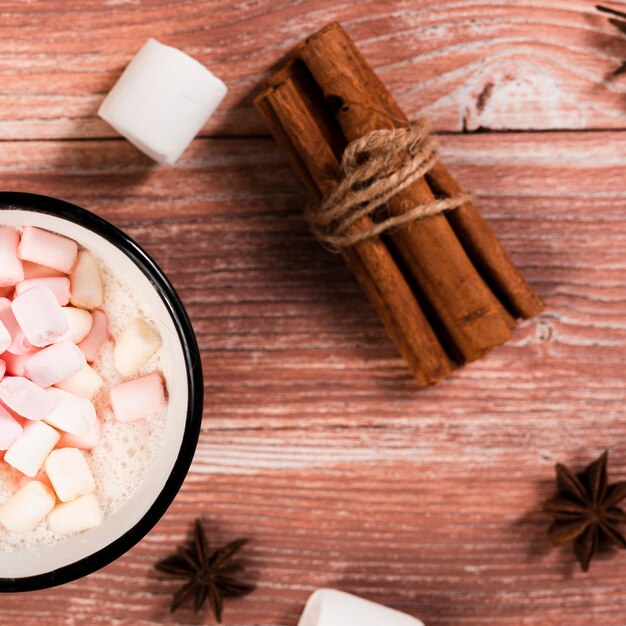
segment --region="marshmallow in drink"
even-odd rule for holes
[[[130,63],[101,105],[97,114],[140,150],[159,163],[166,164],[175,163],[222,101],[227,91],[226,85],[201,64],[178,49],[160,43],[153,39],[149,39]]]
[[[22,435],[10,446],[5,455],[4,460],[19,471],[28,476],[33,477],[38,473],[46,458],[60,439],[59,433],[53,428],[41,421],[29,421],[24,425]]]
[[[0,404],[0,450],[5,451],[20,437],[23,431],[22,427],[6,409]]]
[[[110,390],[110,397],[112,409],[117,420],[123,422],[128,422],[149,417],[159,413],[165,408],[166,402],[162,380],[158,374],[152,374],[113,386]]]
[[[81,532],[98,526],[102,521],[103,516],[97,500],[93,493],[89,493],[69,502],[65,502],[57,505],[47,517],[48,526],[56,533],[62,535],[66,535]]]
[[[52,397],[55,404],[54,409],[42,420],[55,428],[64,432],[77,435],[83,435],[87,434],[96,417],[96,411],[94,405],[90,400],[76,396],[56,387],[51,387],[46,390],[47,394]]]
[[[120,337],[116,342],[114,353],[114,364],[117,371],[124,376],[129,377],[135,375],[141,368],[159,348],[161,344],[161,338],[158,332],[143,319],[137,319],[127,327]]]
[[[63,502],[67,502],[94,491],[96,487],[94,478],[82,452],[74,448],[55,449],[50,453],[45,462],[45,470],[58,497]]]
[[[12,303],[12,309],[16,319],[27,340],[34,346],[44,347],[59,339],[68,331],[69,327],[66,316],[51,290],[47,287],[35,286],[15,298]]]
[[[347,593],[332,589],[319,589],[310,596],[297,626],[424,626],[420,620],[401,612]]]
[[[87,450],[91,450],[97,446],[100,441],[101,435],[101,423],[95,412],[87,417],[87,424],[88,430],[82,434],[74,434],[67,432],[61,433],[61,438],[57,445],[58,449],[67,447],[76,448]]]
[[[72,342],[78,344],[86,338],[91,331],[93,320],[92,314],[86,310],[70,306],[64,306],[63,310],[68,322],[69,329],[60,341],[67,340]]]
[[[45,277],[41,278],[26,279],[15,286],[15,291],[16,295],[20,295],[34,286],[48,287],[52,292],[60,305],[65,306],[69,303],[70,297],[70,280],[66,277]]]
[[[6,376],[0,382],[0,400],[10,409],[19,415],[30,420],[41,420],[52,412],[54,408],[54,400],[47,394],[45,390],[27,378],[15,376]]]
[[[52,488],[37,480],[29,480],[20,489],[6,500],[0,508],[0,522],[4,527],[13,532],[22,533],[32,530],[52,511],[56,503],[56,498]]]
[[[60,277],[65,277],[65,273],[50,267],[28,261],[23,261],[22,263],[24,274],[24,280],[39,278]]]
[[[12,342],[12,338],[10,333],[5,324],[0,320],[0,354],[4,353],[10,346]]]
[[[93,256],[90,252],[83,250],[78,253],[77,262],[70,276],[71,286],[71,302],[73,306],[82,308],[91,309],[101,306],[103,302],[103,289],[102,280],[98,266]]]
[[[56,384],[57,387],[77,396],[91,400],[97,395],[104,382],[101,376],[90,366],[88,365],[69,378]]]
[[[5,226],[0,226],[0,287],[11,286],[16,284],[24,279],[24,270],[20,259],[19,259],[17,251],[20,240],[20,234],[15,230]]]
[[[24,261],[29,261],[55,269],[66,274],[70,273],[75,263],[79,245],[74,241],[63,236],[35,227],[28,226],[24,228],[18,248],[18,257]]]
[[[83,353],[72,341],[63,341],[47,347],[31,355],[25,362],[25,376],[41,387],[49,387],[70,378],[85,368],[87,364]]]
[[[12,338],[15,338],[18,334],[22,332],[13,312],[11,300],[4,297],[0,297],[0,320],[7,329]]]
[[[96,309],[91,313],[92,319],[91,327],[87,336],[79,343],[79,347],[84,354],[88,363],[92,363],[97,359],[101,346],[108,337],[108,319],[106,314],[103,310]]]

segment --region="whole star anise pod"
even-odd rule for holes
[[[158,562],[155,566],[157,570],[164,572],[173,577],[187,580],[174,595],[170,610],[174,612],[187,600],[193,598],[193,607],[196,612],[201,610],[207,599],[217,621],[221,623],[224,597],[240,597],[248,594],[254,590],[254,585],[240,582],[233,576],[244,569],[241,564],[230,562],[236,553],[247,543],[248,539],[237,539],[218,549],[211,551],[200,520],[196,518],[194,526],[193,540],[187,545],[178,546],[177,553]]]
[[[562,464],[556,464],[557,497],[546,502],[544,511],[554,520],[548,530],[548,536],[553,545],[558,546],[573,542],[574,551],[582,570],[586,572],[596,550],[600,544],[613,545],[621,549],[626,548],[626,540],[618,527],[626,521],[626,515],[622,509],[617,506],[626,496],[626,481],[618,482],[608,486],[607,469],[608,451],[605,451],[598,459],[586,467],[582,473],[576,475]]]
[[[613,16],[608,21],[622,32],[626,34],[626,13],[606,6],[596,5],[596,9]],[[613,71],[613,75],[619,75],[626,72],[626,60],[622,64]]]

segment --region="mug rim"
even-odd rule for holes
[[[110,564],[134,547],[160,520],[180,490],[192,462],[200,434],[203,410],[203,375],[199,348],[192,325],[184,306],[172,284],[151,256],[128,235],[105,219],[75,204],[49,196],[22,192],[0,191],[0,210],[15,209],[46,214],[70,221],[95,233],[120,249],[140,270],[149,280],[157,292],[170,316],[179,338],[185,363],[188,392],[187,412],[182,440],[172,471],[158,496],[140,520],[130,529],[103,548],[74,562],[49,572],[21,578],[0,578],[0,592],[13,592],[32,591],[50,588],[84,577]]]

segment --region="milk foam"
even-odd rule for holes
[[[113,364],[113,341],[109,340],[103,345],[97,360],[92,366],[104,380],[104,385],[94,402],[102,427],[102,435],[98,446],[91,451],[82,450],[96,481],[96,495],[105,517],[117,511],[133,494],[139,487],[162,446],[165,427],[164,414],[124,424],[115,420],[108,403],[108,388],[125,380],[116,371]],[[103,308],[109,318],[109,330],[112,337],[118,337],[131,322],[140,317],[151,323],[151,315],[140,304],[129,287],[98,258],[103,281],[105,296]],[[32,531],[23,534],[13,533],[0,527],[0,551],[30,550],[65,539],[51,531],[44,520]],[[0,504],[19,488],[19,482],[24,476],[3,462],[0,462]],[[161,347],[137,375],[160,372],[166,381],[170,379],[170,367]]]

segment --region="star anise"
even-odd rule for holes
[[[546,502],[545,511],[554,520],[548,531],[549,538],[553,545],[559,546],[573,541],[574,552],[583,571],[587,572],[591,560],[600,544],[613,545],[621,549],[626,549],[626,540],[618,527],[626,521],[626,515],[622,509],[617,506],[626,496],[626,481],[618,482],[608,486],[607,472],[608,451],[605,451],[598,459],[586,467],[582,473],[576,475],[562,464],[556,464],[557,497]]]
[[[187,580],[174,595],[170,610],[174,612],[186,601],[193,598],[193,607],[196,612],[201,610],[207,599],[217,621],[221,623],[224,597],[240,597],[248,594],[254,590],[254,585],[240,582],[233,576],[244,569],[242,564],[230,562],[236,553],[247,543],[248,539],[237,539],[218,549],[211,551],[200,520],[196,518],[194,526],[193,539],[188,545],[178,546],[177,553],[160,561],[155,565],[156,569],[177,578]]]
[[[626,13],[622,11],[600,5],[596,5],[596,9],[613,16],[608,21],[622,32],[626,34]],[[622,64],[613,71],[613,75],[618,75],[626,73],[626,60]]]

